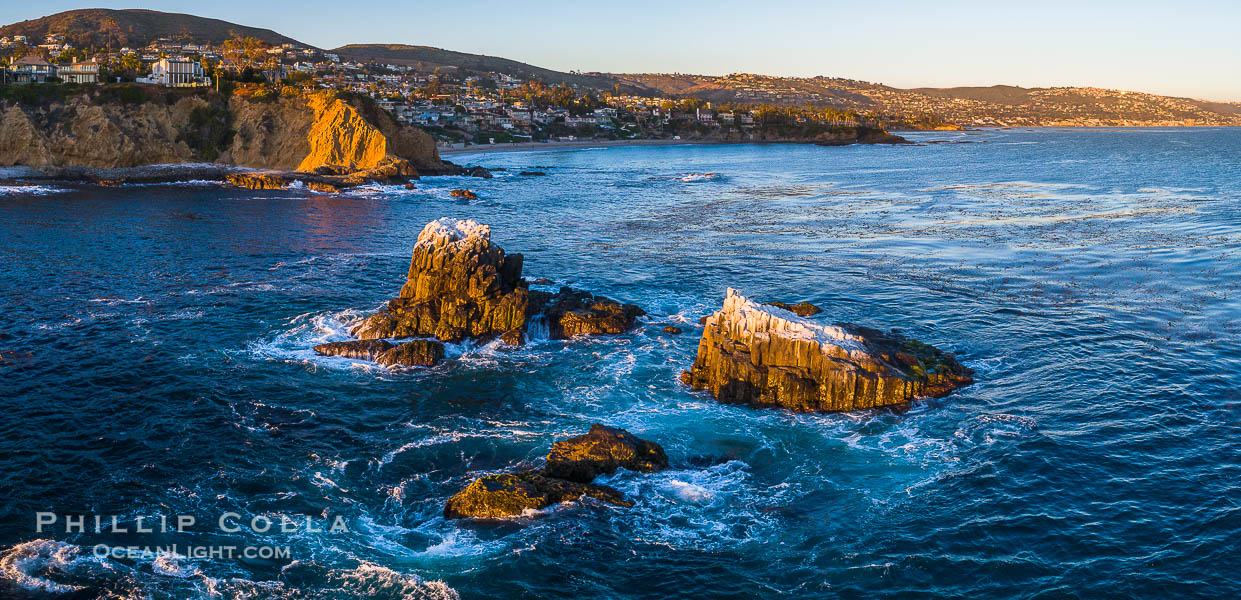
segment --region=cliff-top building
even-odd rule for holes
[[[162,58],[153,64],[151,76],[136,80],[142,83],[150,83],[168,87],[198,87],[210,85],[210,79],[205,76],[201,64],[196,61],[177,59]]]
[[[67,83],[92,84],[99,83],[100,65],[92,59],[88,61],[76,62],[59,68],[57,72],[57,76]]]
[[[43,58],[33,55],[28,55],[17,60],[11,65],[10,70],[13,83],[23,84],[32,83],[45,83],[49,77],[56,77],[57,71],[56,67]]]

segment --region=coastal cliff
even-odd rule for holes
[[[53,176],[95,169],[116,169],[168,164],[209,163],[222,167],[245,167],[330,176],[354,175],[365,178],[403,177],[451,172],[454,168],[440,159],[433,139],[420,130],[399,124],[367,98],[339,95],[331,91],[286,93],[272,99],[257,99],[235,95],[227,98],[207,92],[190,94],[154,93],[137,86],[119,99],[98,93],[74,95],[37,104],[0,102],[0,166],[28,166]]]

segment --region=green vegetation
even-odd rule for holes
[[[231,145],[235,132],[231,126],[231,113],[223,106],[213,106],[196,108],[190,115],[189,120],[190,128],[179,137],[179,141],[183,141],[200,156],[206,160],[214,160],[219,157],[221,153]]]

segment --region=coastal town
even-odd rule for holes
[[[402,64],[353,59],[331,52],[292,43],[270,44],[251,37],[231,39],[219,44],[160,38],[141,48],[98,49],[74,47],[63,35],[51,34],[35,41],[22,36],[0,37],[0,83],[15,85],[126,86],[149,85],[173,88],[198,88],[255,96],[283,93],[286,88],[308,91],[330,89],[371,97],[400,122],[423,128],[443,147],[537,141],[557,141],[646,139],[757,138],[755,130],[764,124],[846,126],[891,124],[891,118],[844,109],[740,102],[715,103],[694,98],[622,92],[619,85],[612,92],[563,83],[555,85],[505,72],[468,70],[456,66],[420,63]]]

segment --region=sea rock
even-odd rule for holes
[[[770,306],[774,306],[792,312],[797,315],[803,317],[816,315],[821,313],[822,309],[811,303],[803,301],[795,304],[789,304],[782,302],[768,302],[763,304]]]
[[[471,167],[465,169],[463,174],[472,177],[488,179],[493,177],[490,171],[486,168],[479,166]]]
[[[518,340],[530,318],[539,315],[547,325],[551,339],[560,339],[587,334],[617,334],[632,330],[637,317],[645,314],[639,307],[566,287],[555,293],[529,290],[527,282],[521,277],[522,254],[509,255],[490,241],[490,228],[475,222],[444,218],[428,224],[421,233],[415,246],[408,275],[399,297],[389,302],[386,308],[368,317],[352,330],[352,335],[361,339],[412,337],[433,337],[442,341],[484,340],[507,334],[505,341],[511,343]]]
[[[566,339],[581,335],[616,334],[624,333],[634,328],[637,318],[646,314],[641,308],[631,304],[623,304],[605,297],[593,295],[588,292],[563,286],[558,293],[552,294],[545,292],[531,292],[531,300],[541,305],[539,312],[546,314],[550,337],[554,339]]]
[[[598,475],[614,473],[618,468],[641,472],[653,472],[667,468],[668,459],[660,444],[641,439],[622,429],[609,427],[595,423],[587,434],[556,442],[547,457],[546,474],[552,477],[584,483],[592,482]]]
[[[326,343],[317,345],[313,349],[317,354],[329,356],[340,356],[357,360],[364,360],[378,363],[387,366],[399,365],[410,366],[430,366],[444,357],[444,347],[442,343],[432,340],[414,340],[397,346],[385,340],[369,339]]]
[[[316,345],[312,349],[318,354],[328,356],[339,356],[357,360],[363,360],[376,362],[379,356],[394,348],[393,344],[384,340],[354,340],[350,341],[333,342]]]
[[[520,346],[524,344],[526,340],[526,336],[523,330],[514,329],[506,332],[501,335],[500,338],[503,343],[513,346]]]
[[[684,332],[680,327],[670,325],[664,327],[663,331],[671,335],[678,335]]]
[[[420,339],[404,343],[381,354],[374,361],[378,363],[389,366],[399,365],[406,366],[431,366],[444,357],[445,353],[444,345],[439,341]]]
[[[477,196],[474,192],[467,189],[454,189],[450,191],[450,196],[463,198],[469,200],[476,200]]]
[[[508,255],[490,241],[490,228],[472,221],[460,221],[445,218],[429,223],[422,231],[415,246],[407,279],[398,298],[390,301],[387,308],[369,317],[351,332],[360,339],[424,336],[455,342],[468,338],[493,337],[514,329],[523,329],[529,306],[529,293],[521,277],[522,258],[521,254]]]
[[[478,479],[448,500],[444,512],[445,518],[470,518],[493,519],[520,516],[528,510],[537,510],[586,496],[620,506],[633,506],[620,492],[610,487],[577,482],[551,477],[541,471],[523,471],[516,473],[492,475]]]
[[[748,404],[759,407],[781,407],[799,411],[842,411],[904,404],[916,398],[942,396],[972,383],[972,371],[959,363],[952,355],[925,344],[896,335],[850,325],[824,325],[811,322],[780,308],[758,305],[729,288],[723,308],[708,318],[693,367],[682,374],[682,381],[698,390],[709,390],[720,402]]]
[[[276,189],[284,189],[295,184],[299,184],[312,191],[320,193],[331,194],[339,193],[351,185],[342,179],[333,180],[327,177],[307,175],[301,175],[279,171],[252,171],[226,174],[225,178],[229,183],[244,188],[257,190]]]
[[[521,171],[518,175],[525,176],[546,176],[547,173],[539,171]]]

